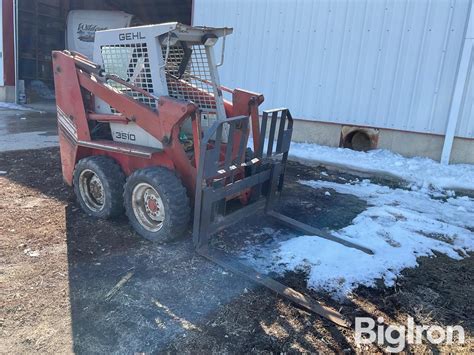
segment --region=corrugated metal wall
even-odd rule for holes
[[[194,0],[194,25],[222,26],[234,26],[234,33],[227,39],[225,64],[221,69],[221,81],[225,85],[263,92],[266,97],[265,108],[288,106],[296,118],[441,134],[445,131],[454,82],[468,17],[470,0],[340,0],[336,1],[308,0]],[[465,124],[459,124],[458,136],[474,138],[472,102],[465,102]],[[473,83],[471,70],[471,86],[468,97],[472,101]]]

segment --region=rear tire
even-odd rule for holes
[[[84,211],[89,215],[97,218],[108,219],[115,218],[123,214],[123,188],[125,181],[125,177],[119,165],[111,158],[104,156],[92,156],[80,160],[76,165],[74,172],[73,181],[74,190],[78,201]]]
[[[181,237],[187,229],[189,224],[191,211],[190,204],[186,191],[179,178],[169,169],[162,167],[156,167],[138,170],[131,175],[127,180],[124,190],[124,201],[126,213],[132,226],[136,232],[146,239],[156,242],[167,242]]]

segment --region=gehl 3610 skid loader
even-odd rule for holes
[[[93,62],[77,52],[53,51],[53,60],[62,169],[65,181],[73,187],[82,208],[91,216],[99,218],[114,218],[125,212],[132,226],[138,234],[152,241],[166,241],[186,233],[190,221],[192,201],[194,205],[193,239],[197,252],[216,263],[248,277],[296,303],[342,326],[348,326],[349,322],[341,314],[209,247],[209,237],[226,227],[260,211],[295,229],[371,253],[369,249],[336,237],[274,211],[275,201],[283,187],[285,168],[291,141],[293,121],[289,110],[283,108],[265,111],[259,116],[258,107],[264,100],[263,95],[239,89],[232,90],[220,85],[217,69],[224,60],[225,36],[233,33],[231,28],[190,27],[176,22],[96,32]],[[219,65],[214,57],[214,45],[221,36],[223,40]],[[226,214],[226,206],[231,203],[241,206]],[[253,152],[246,147],[251,132],[253,140]],[[230,94],[232,101],[224,100],[223,90]]]

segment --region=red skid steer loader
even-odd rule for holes
[[[182,235],[188,228],[193,204],[193,240],[198,253],[223,266],[248,277],[307,309],[319,314],[342,326],[348,326],[349,322],[337,312],[209,247],[210,236],[230,225],[260,210],[284,224],[309,234],[319,236],[371,254],[369,249],[336,237],[274,211],[275,200],[283,187],[285,168],[291,141],[293,121],[288,109],[265,110],[260,118],[258,108],[263,101],[263,95],[239,89],[232,90],[220,85],[217,68],[224,60],[225,36],[233,32],[231,28],[190,27],[176,22],[154,25],[96,32],[93,62],[77,52],[53,51],[53,60],[62,169],[65,182],[73,186],[82,209],[91,216],[99,218],[113,218],[125,213],[138,234],[152,241],[166,241]],[[220,64],[215,61],[214,46],[219,38],[223,38]],[[226,204],[237,202],[240,207],[227,213]],[[250,133],[253,139],[253,152],[246,147]],[[232,101],[225,100],[223,92],[227,92]]]

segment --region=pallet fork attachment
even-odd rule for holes
[[[260,211],[286,225],[309,234],[321,237],[370,254],[374,254],[370,249],[334,236],[329,233],[297,221],[273,210],[276,200],[283,187],[285,168],[292,135],[293,121],[288,109],[277,109],[263,112],[259,134],[260,138],[258,144],[254,142],[255,157],[245,159],[245,152],[249,131],[249,116],[240,116],[217,122],[208,129],[201,142],[198,163],[194,216],[193,239],[197,252],[201,255],[225,268],[247,277],[308,310],[318,314],[341,326],[349,327],[351,323],[336,311],[322,305],[315,300],[261,273],[218,250],[210,247],[210,237],[224,228]],[[227,201],[234,196],[244,193],[246,190],[250,196],[248,204],[228,214],[225,213]],[[222,149],[222,133],[227,128],[229,140]],[[241,137],[238,142],[233,141],[234,137]],[[269,132],[267,137],[267,127],[269,123]],[[243,174],[244,169],[247,173]]]

